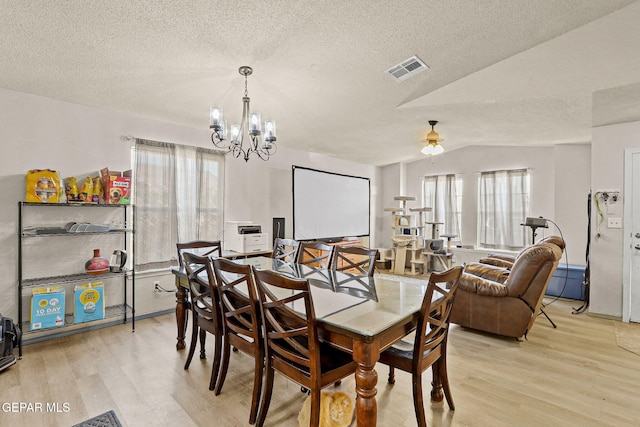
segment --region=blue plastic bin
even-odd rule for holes
[[[578,300],[584,300],[584,280],[585,266],[581,266],[560,264],[554,273],[547,288],[546,295]]]

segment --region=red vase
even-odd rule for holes
[[[87,273],[93,275],[97,275],[105,273],[109,270],[109,263],[107,259],[100,257],[100,249],[93,249],[94,257],[89,260],[85,263],[85,269]]]

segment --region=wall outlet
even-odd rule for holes
[[[613,218],[608,218],[607,228],[614,228],[618,229],[622,228],[622,219],[620,218],[615,217]]]
[[[154,290],[155,292],[159,292],[161,291],[160,286],[160,282],[158,280],[154,280],[153,282],[154,286]]]

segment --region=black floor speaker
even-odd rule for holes
[[[284,238],[285,234],[285,218],[273,218],[273,232],[272,234],[274,243],[277,238]]]

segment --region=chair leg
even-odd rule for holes
[[[198,330],[197,321],[194,319],[192,322],[192,328],[191,341],[188,354],[187,359],[185,363],[184,368],[186,370],[188,369],[192,360],[195,350],[198,338]]]
[[[206,359],[206,353],[205,348],[207,331],[201,328],[200,333],[200,359]]]
[[[263,427],[269,407],[273,389],[274,372],[269,362],[267,360],[267,366],[264,367],[266,371],[264,388],[261,399],[259,414],[256,421],[256,427]]]
[[[427,426],[424,407],[422,387],[422,378],[420,374],[412,374],[413,384],[413,392],[414,408],[417,422],[419,427],[425,427]]]
[[[218,332],[215,336],[215,341],[214,358],[212,366],[212,370],[209,388],[209,390],[214,390],[217,382],[220,371],[221,358],[222,346],[222,334]]]
[[[389,365],[388,383],[391,384],[395,384],[395,372],[394,367],[390,366]]]
[[[446,357],[442,356],[436,364],[437,366],[433,367],[438,369],[440,374],[440,378],[445,396],[450,410],[455,410],[455,405],[452,396],[448,379],[448,376],[446,364]]]
[[[320,406],[321,394],[321,390],[317,387],[313,387],[311,393],[310,426],[319,426],[320,418],[320,413],[321,409]]]
[[[261,394],[262,389],[262,385],[264,365],[264,356],[262,352],[258,352],[255,356],[254,373],[254,378],[252,402],[251,406],[249,424],[255,424],[258,411],[258,406]]]
[[[215,396],[219,395],[223,386],[225,380],[228,368],[230,355],[230,346],[226,338],[224,341],[220,371],[215,390]]]

